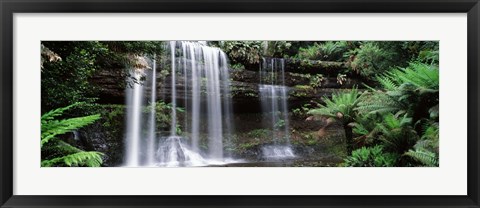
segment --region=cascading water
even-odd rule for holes
[[[125,164],[127,166],[139,166],[141,162],[141,127],[140,123],[142,120],[142,113],[141,113],[144,88],[142,84],[138,83],[141,79],[144,69],[137,68],[131,71],[130,82],[132,86],[126,88],[127,117],[126,122],[127,123],[125,145],[126,149]]]
[[[273,144],[265,146],[262,148],[264,159],[286,159],[295,157],[294,153],[291,147],[290,140],[288,109],[287,101],[288,95],[288,89],[285,85],[285,73],[284,69],[285,65],[284,60],[276,58],[266,59],[264,58],[261,65],[260,72],[260,83],[259,88],[263,112],[268,115],[265,119],[264,123],[269,124],[272,131],[272,136]]]
[[[155,151],[156,129],[156,96],[156,87],[157,89],[156,80],[156,60],[154,59],[153,61],[151,75],[150,74],[151,79],[150,80],[151,84],[150,103],[150,113],[148,123],[148,127],[149,127],[148,131],[147,152],[147,165],[150,166],[154,165],[155,161]]]
[[[157,137],[155,120],[156,84],[156,61],[153,60],[152,73],[145,73],[147,82],[151,84],[150,95],[150,109],[146,127],[146,139],[142,139],[142,109],[142,101],[148,96],[145,96],[143,84],[133,83],[131,88],[127,88],[127,114],[126,153],[125,162],[126,166],[166,166],[170,167],[185,166],[198,166],[225,162],[223,149],[224,145],[223,139],[230,136],[232,112],[228,66],[228,61],[225,54],[218,48],[208,47],[205,43],[181,41],[170,41],[168,45],[170,70],[170,86],[171,110],[170,115],[171,119],[169,134]],[[182,122],[180,122],[177,113],[178,107],[182,107],[185,111]],[[141,80],[141,70],[133,70],[132,74],[137,80]],[[206,152],[201,147],[201,137],[207,137]],[[183,98],[183,102],[177,102],[177,98]],[[182,129],[183,134],[178,132],[178,128]],[[201,122],[203,119],[206,123]]]

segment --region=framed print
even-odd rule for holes
[[[144,206],[153,207],[354,207],[358,206],[433,207],[479,207],[478,140],[478,33],[478,0],[456,1],[321,1],[207,1],[72,1],[36,1],[1,1],[2,18],[1,133],[1,207],[100,207],[109,206],[132,207]]]

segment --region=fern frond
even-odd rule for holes
[[[354,119],[355,109],[359,102],[360,94],[355,86],[351,91],[347,92],[339,93],[334,93],[331,98],[325,97],[323,99],[325,105],[320,105],[319,108],[310,110],[308,113],[314,115],[319,115],[333,117],[337,117],[341,114],[341,119],[347,123]]]
[[[439,165],[437,157],[435,153],[425,150],[410,150],[404,154],[412,158],[425,165],[425,166],[434,167],[438,166]]]
[[[392,91],[396,90],[399,86],[397,81],[395,81],[395,79],[388,75],[378,75],[377,74],[376,79],[384,89]]]
[[[49,160],[44,160],[41,162],[41,166],[44,167],[50,167],[61,164],[63,165],[70,166],[78,166],[99,167],[102,163],[102,157],[104,154],[99,152],[95,152],[91,151],[93,152],[80,152],[56,158]]]
[[[57,135],[63,134],[93,123],[100,118],[100,114],[95,114],[97,115],[93,115],[82,117],[73,118],[61,120],[50,120],[43,122],[42,121],[41,130],[42,130],[41,137],[41,146],[42,146]],[[62,115],[57,113],[56,111],[56,115]]]
[[[60,116],[64,113],[63,112],[68,110],[79,105],[84,104],[83,102],[78,102],[73,104],[62,108],[58,108],[48,112],[42,115],[41,118],[42,123],[47,121],[52,120],[56,117]]]

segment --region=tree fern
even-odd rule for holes
[[[99,114],[81,117],[58,120],[55,118],[62,116],[64,112],[80,104],[80,102],[66,107],[53,110],[42,115],[41,120],[41,145],[43,159],[41,163],[42,167],[61,166],[65,165],[68,166],[82,166],[97,167],[102,164],[103,153],[97,152],[86,152],[67,143],[55,137],[55,136],[67,133],[87,125],[91,124],[100,118]],[[47,155],[43,155],[45,153],[51,153]]]
[[[350,92],[338,93],[334,93],[331,99],[327,97],[324,97],[323,100],[325,104],[324,105],[320,104],[318,108],[310,110],[308,113],[313,115],[333,117],[342,120],[344,124],[348,124],[348,123],[352,122],[355,116],[355,109],[359,103],[359,99],[361,94],[359,93],[357,88],[353,88]]]
[[[412,62],[407,68],[394,70],[391,73],[396,76],[405,83],[411,83],[419,89],[428,90],[439,90],[439,73],[438,66],[421,63],[417,62]]]
[[[380,114],[397,112],[408,108],[408,103],[401,102],[400,100],[395,97],[390,95],[385,92],[375,92],[363,97],[358,104],[358,106],[354,109],[360,112],[358,113],[365,114],[375,114],[380,113]]]

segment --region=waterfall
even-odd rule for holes
[[[174,41],[170,41],[170,45],[171,63],[171,92],[172,90],[171,97],[171,125],[170,136],[175,136],[176,134],[177,125],[177,121],[176,110],[177,112],[176,106],[177,108],[176,101],[176,63],[175,54],[176,42]]]
[[[169,66],[170,94],[166,94],[168,90],[162,90],[163,98],[170,97],[170,128],[168,134],[164,135],[157,133],[156,113],[157,85],[157,63],[155,59],[150,62],[152,70],[136,69],[131,71],[131,76],[138,82],[133,82],[132,77],[128,80],[131,86],[126,89],[127,98],[126,102],[127,106],[125,142],[125,166],[164,166],[168,167],[189,166],[197,166],[222,163],[228,160],[224,158],[224,138],[227,142],[233,128],[231,123],[232,113],[232,107],[230,91],[230,82],[228,66],[228,60],[226,54],[217,48],[207,46],[206,42],[171,41],[166,43],[166,54],[163,59],[161,66]],[[147,85],[151,87],[148,92],[143,88]],[[143,101],[149,99],[149,104],[144,106]],[[206,138],[207,142],[202,142],[202,138]],[[182,107],[182,114],[177,112]],[[142,120],[144,113],[146,120]],[[149,109],[147,112],[141,109]],[[141,58],[146,63],[145,58]],[[182,101],[178,102],[179,97]]]
[[[264,158],[269,159],[282,159],[291,158],[295,156],[291,147],[290,140],[288,109],[287,101],[288,97],[288,87],[285,86],[285,72],[284,70],[285,66],[284,59],[274,58],[267,59],[263,58],[260,70],[260,83],[259,88],[263,112],[269,115],[264,119],[264,123],[269,125],[269,127],[272,131],[272,144],[263,147],[262,149]]]
[[[148,127],[149,127],[148,131],[147,152],[147,165],[151,166],[152,165],[154,164],[155,152],[156,129],[156,86],[157,88],[156,81],[156,61],[157,60],[153,59],[152,70],[150,77],[151,77],[150,81],[151,83],[150,104],[150,108],[151,106],[150,113],[148,123]]]
[[[170,48],[171,78],[171,96],[172,100],[171,125],[171,133],[159,147],[157,153],[160,165],[169,166],[188,166],[209,163],[213,161],[217,162],[224,160],[223,146],[223,140],[226,135],[230,133],[231,127],[231,116],[232,110],[230,98],[230,82],[228,72],[228,60],[225,54],[220,49],[206,46],[206,43],[181,41],[170,41]],[[188,139],[186,135],[180,136],[176,134],[177,119],[177,104],[176,100],[178,91],[177,88],[183,83],[183,107],[186,111],[184,118],[183,131],[189,131],[190,141],[190,145],[186,145]],[[204,153],[200,147],[200,136],[202,133],[208,137],[208,152]],[[202,132],[201,120],[207,120],[206,132]],[[206,116],[202,117],[202,113],[206,108]],[[206,101],[205,106],[201,104]],[[183,82],[179,79],[182,78]]]
[[[144,89],[142,84],[138,83],[141,80],[142,74],[139,70],[134,69],[131,73],[130,82],[132,86],[126,88],[127,117],[126,122],[127,123],[125,145],[126,149],[125,164],[127,166],[139,166],[141,161],[140,155],[141,153],[141,127],[142,115],[141,110],[142,106],[143,94]]]

